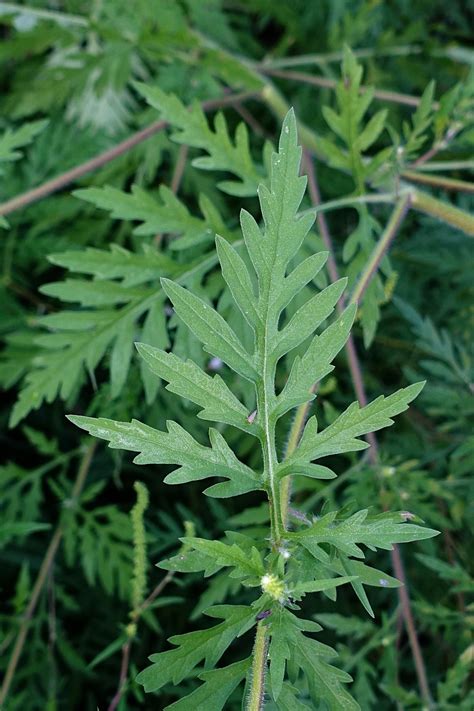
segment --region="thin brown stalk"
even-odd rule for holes
[[[268,134],[260,123],[260,122],[256,120],[252,113],[239,103],[235,103],[233,107],[235,111],[236,111],[252,130],[253,134],[263,137],[268,138]]]
[[[29,602],[25,611],[7,668],[0,692],[0,710],[4,707],[14,676],[15,672],[23,650],[33,615],[36,609],[37,604],[46,582],[64,533],[64,527],[61,522],[54,533],[47,550],[34,585]],[[81,461],[71,495],[71,501],[76,501],[82,490],[91,465],[97,444],[93,441],[86,451]]]
[[[183,143],[179,148],[177,157],[172,176],[170,186],[171,191],[176,195],[181,185],[186,165],[190,147]],[[154,239],[155,243],[159,244],[164,234],[160,232],[155,235]]]
[[[359,303],[388,251],[400,228],[410,208],[411,200],[410,194],[405,194],[399,201],[395,207],[383,233],[376,245],[355,287],[351,296],[351,303]]]
[[[323,88],[335,89],[338,84],[337,80],[296,71],[289,71],[269,68],[264,65],[259,65],[258,69],[261,73],[279,78],[302,82]],[[411,106],[417,108],[421,101],[420,97],[414,96],[392,91],[375,89],[373,94],[376,99],[387,102]],[[362,85],[360,88],[360,93],[365,93],[368,91],[372,91],[372,87]],[[433,108],[439,108],[439,104],[434,101]]]
[[[108,707],[108,711],[115,711],[119,704],[126,690],[129,670],[130,656],[131,648],[133,643],[134,637],[130,636],[122,647],[122,657],[118,684],[116,692]],[[141,616],[161,593],[174,577],[174,571],[168,571],[164,577],[152,592],[138,608],[133,615],[133,622],[136,624]]]
[[[23,208],[62,189],[67,185],[75,181],[88,173],[98,169],[105,165],[163,129],[168,125],[166,121],[156,121],[145,128],[135,133],[127,139],[91,159],[60,175],[46,182],[41,185],[11,199],[0,205],[0,215],[6,215]],[[238,94],[231,94],[224,97],[203,102],[202,107],[204,111],[210,111],[214,109],[239,103],[258,96],[259,92],[243,92]]]
[[[115,711],[121,700],[127,683],[130,654],[132,639],[128,639],[122,647],[122,656],[119,680],[117,690],[111,702],[108,707],[108,711]]]

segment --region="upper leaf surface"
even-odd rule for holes
[[[239,374],[252,381],[257,377],[253,358],[244,348],[234,332],[218,312],[194,294],[173,282],[163,278],[162,284],[165,291],[172,302],[177,314],[201,341],[208,352],[220,358]]]
[[[196,481],[211,477],[224,477],[230,480],[229,484],[224,483],[215,485],[212,489],[211,495],[220,496],[236,495],[260,488],[258,481],[252,470],[238,460],[221,435],[215,430],[210,430],[211,448],[199,444],[194,438],[175,422],[167,421],[168,432],[159,431],[136,420],[130,423],[118,422],[102,418],[93,418],[81,416],[68,416],[71,421],[94,436],[109,441],[109,446],[139,453],[134,461],[138,464],[179,464],[180,468],[167,476],[164,482],[174,484]]]
[[[301,541],[304,546],[311,552],[314,545],[320,543],[330,543],[347,555],[359,558],[364,558],[363,550],[357,544],[361,543],[373,550],[377,548],[391,550],[394,544],[426,539],[438,535],[437,531],[412,524],[405,523],[405,518],[403,514],[384,513],[368,519],[368,510],[365,509],[340,522],[334,522],[335,513],[331,513],[326,515],[310,527],[289,535]]]
[[[406,387],[387,397],[381,396],[361,409],[358,403],[354,402],[329,426],[321,432],[317,434],[317,423],[314,417],[309,420],[299,445],[288,461],[312,460],[325,456],[363,449],[368,446],[366,442],[362,442],[356,438],[393,424],[392,417],[406,410],[409,404],[419,393],[424,385],[424,381]]]
[[[256,427],[248,422],[248,412],[230,390],[219,375],[211,377],[191,360],[183,361],[175,355],[139,342],[136,346],[141,356],[147,364],[151,371],[168,382],[167,389],[181,396],[190,400],[204,409],[198,414],[202,419],[217,421],[233,425],[249,433],[256,434]]]
[[[169,641],[178,646],[176,649],[152,655],[149,659],[154,663],[138,675],[137,681],[142,684],[147,692],[156,691],[169,682],[176,684],[186,677],[198,663],[204,660],[206,667],[211,668],[215,665],[227,648],[238,635],[242,634],[255,623],[255,614],[253,609],[247,606],[240,606],[221,605],[207,610],[205,614],[224,620],[219,624],[207,629],[171,637]]]
[[[204,684],[190,694],[174,703],[166,707],[166,710],[179,711],[220,711],[224,708],[226,702],[230,695],[246,675],[251,665],[252,660],[249,656],[249,658],[222,668],[220,668],[205,672],[199,675],[199,679],[203,680]]]

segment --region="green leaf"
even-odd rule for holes
[[[205,349],[213,355],[220,358],[241,375],[249,380],[254,381],[257,376],[253,357],[248,354],[233,331],[220,314],[198,297],[177,284],[164,278],[161,285],[172,302],[177,314],[204,345]]]
[[[170,258],[148,245],[143,245],[142,253],[132,252],[118,245],[112,244],[109,250],[105,250],[93,248],[56,253],[48,256],[48,261],[57,266],[63,267],[74,272],[92,275],[97,280],[121,280],[122,287],[133,287],[157,279],[164,274],[173,274],[179,270],[178,265]]]
[[[189,695],[166,707],[166,709],[177,711],[208,711],[212,708],[213,711],[221,711],[230,695],[245,677],[251,665],[252,659],[248,658],[225,667],[201,673],[198,678],[206,682]]]
[[[158,690],[168,683],[177,684],[189,674],[200,662],[204,661],[206,668],[212,668],[218,661],[235,638],[243,634],[255,624],[255,614],[252,608],[247,606],[220,605],[206,610],[207,615],[224,621],[208,629],[188,633],[172,637],[168,640],[178,648],[176,649],[152,655],[149,659],[154,663],[138,675],[137,679],[138,683],[142,684],[147,692]]]
[[[242,314],[250,326],[254,327],[259,320],[256,299],[250,276],[244,262],[233,247],[224,239],[218,235],[216,239],[217,252],[221,266],[223,276],[230,290],[232,295]]]
[[[0,162],[9,162],[19,160],[22,156],[22,151],[20,149],[25,147],[30,144],[39,133],[42,132],[48,123],[46,119],[23,124],[20,128],[14,129],[7,129],[0,137]]]
[[[319,252],[308,257],[299,264],[284,280],[277,298],[276,304],[279,309],[284,309],[301,290],[310,282],[315,278],[327,261],[329,252]]]
[[[277,467],[276,474],[280,479],[290,475],[302,475],[317,479],[332,479],[336,477],[336,475],[332,470],[327,467],[310,463],[302,463],[294,465],[288,465],[284,462]]]
[[[357,402],[352,403],[333,423],[320,433],[317,432],[317,422],[314,416],[309,420],[306,426],[301,440],[294,454],[287,460],[287,464],[314,460],[328,455],[360,450],[366,448],[368,444],[357,439],[363,435],[393,424],[392,417],[406,410],[410,402],[417,396],[424,386],[424,381],[406,387],[387,397],[380,396],[362,409]]]
[[[330,665],[326,660],[336,655],[333,649],[319,642],[304,635],[303,631],[317,631],[321,628],[314,623],[297,618],[285,608],[281,608],[272,613],[269,619],[269,624],[271,639],[269,651],[270,663],[270,674],[272,694],[277,701],[282,690],[285,666],[289,659],[304,671],[309,687],[311,696],[314,702],[325,702],[331,711],[359,711],[359,706],[341,685],[351,680],[351,677],[346,673]]]
[[[142,343],[137,343],[136,348],[153,373],[168,382],[167,389],[193,402],[204,409],[197,415],[203,419],[217,421],[233,425],[247,432],[255,434],[256,427],[248,422],[248,412],[232,393],[219,375],[209,376],[191,360],[183,361],[175,355]]]
[[[37,532],[46,530],[51,527],[49,524],[36,522],[4,522],[0,529],[0,546],[5,545],[9,540],[13,538],[26,536]]]
[[[438,535],[438,531],[412,524],[405,523],[404,511],[398,514],[386,513],[367,519],[369,510],[365,509],[354,514],[347,519],[339,522],[335,521],[335,512],[327,514],[311,526],[300,531],[287,534],[292,538],[298,539],[310,552],[320,543],[330,543],[347,555],[359,558],[364,558],[363,552],[357,544],[362,543],[372,550],[378,549],[393,550],[393,544],[426,539]]]
[[[137,464],[179,464],[179,468],[165,478],[166,483],[177,484],[200,480],[211,477],[229,478],[229,482],[214,485],[207,490],[208,495],[222,497],[233,496],[260,488],[260,484],[252,470],[238,460],[218,431],[210,429],[209,433],[211,444],[210,448],[199,444],[194,438],[175,422],[167,421],[168,432],[158,431],[136,420],[130,423],[118,422],[102,418],[95,418],[69,415],[69,420],[92,435],[108,441],[111,448],[122,449],[139,453],[133,461]]]
[[[342,294],[347,284],[347,279],[344,278],[332,284],[322,291],[311,298],[294,314],[289,323],[278,335],[278,339],[273,352],[274,357],[279,358],[283,355],[299,345],[316,330],[316,329],[332,312],[335,306]]]
[[[346,577],[324,579],[305,581],[296,583],[292,588],[291,592],[297,596],[309,593],[325,591],[351,582],[355,580],[355,576]]]
[[[208,155],[194,159],[193,165],[204,170],[214,170],[231,172],[238,177],[238,181],[224,181],[218,184],[221,190],[232,195],[245,196],[254,196],[263,174],[255,167],[250,154],[247,128],[244,123],[239,124],[233,142],[229,134],[225,118],[221,112],[217,114],[214,123],[214,132],[210,127],[201,106],[196,102],[189,110],[175,95],[168,95],[157,86],[151,87],[141,83],[135,83],[136,88],[145,98],[150,105],[158,109],[163,119],[176,129],[172,136],[175,141],[186,145],[205,150]]]
[[[357,148],[362,152],[368,149],[378,138],[384,128],[388,111],[384,109],[379,111],[373,116],[359,135],[356,140]]]
[[[165,233],[183,236],[192,243],[196,243],[204,236],[209,234],[210,226],[207,220],[193,216],[188,209],[170,189],[162,184],[159,189],[159,200],[138,186],[133,185],[130,194],[109,186],[101,188],[88,188],[75,191],[73,195],[111,213],[112,218],[137,221],[142,223],[133,230],[135,234],[143,236]]]
[[[38,320],[40,326],[55,331],[38,337],[40,348],[24,380],[23,386],[10,418],[10,426],[14,426],[32,410],[38,408],[44,401],[51,402],[58,396],[66,401],[82,382],[86,372],[93,372],[127,323],[131,321],[136,324],[140,318],[154,308],[158,301],[162,305],[164,297],[162,290],[152,286],[140,291],[121,286],[109,280],[106,285],[99,286],[94,282],[72,282],[71,289],[75,296],[101,303],[106,305],[82,311],[64,311],[46,316]],[[215,266],[217,259],[213,254],[200,259],[197,263],[180,267],[176,263],[171,274],[184,283]],[[91,270],[100,262],[100,254],[88,252],[85,265],[74,252],[56,256],[58,263],[71,264],[80,262],[80,269]],[[120,267],[114,262],[112,266],[107,260],[108,252],[104,252],[104,269],[119,271]],[[123,258],[122,272],[128,269],[129,259],[126,253]],[[58,291],[69,301],[70,295],[58,286]],[[154,345],[166,346],[168,342],[164,341]],[[159,266],[156,278],[163,273]],[[126,352],[129,346],[122,340]],[[116,392],[121,381],[114,386]],[[91,284],[91,296],[87,293]],[[115,252],[114,260],[119,256]],[[67,360],[67,369],[63,366]]]
[[[290,658],[292,651],[292,647],[298,643],[301,630],[313,631],[314,632],[319,631],[322,627],[311,621],[305,620],[301,620],[284,607],[280,606],[273,610],[269,620],[269,628],[271,637],[269,649],[270,669],[270,677],[273,699],[278,700],[283,687],[286,663]]]
[[[316,641],[300,634],[299,642],[294,651],[296,661],[303,670],[307,679],[311,696],[315,702],[325,702],[330,711],[360,711],[359,705],[341,685],[352,680],[349,674],[329,664],[326,659],[331,653],[327,651],[327,648]]]
[[[228,545],[220,541],[214,541],[197,538],[187,537],[181,539],[184,544],[208,557],[221,567],[232,567],[236,569],[230,576],[243,578],[252,580],[254,585],[260,585],[260,578],[265,574],[265,569],[260,554],[254,546],[248,551],[244,551],[236,544]]]
[[[379,162],[365,159],[364,152],[374,144],[385,127],[387,115],[387,110],[380,110],[364,125],[364,117],[373,99],[374,91],[372,87],[367,88],[361,93],[361,85],[363,70],[350,49],[346,45],[344,52],[342,71],[342,79],[337,83],[336,91],[337,111],[327,106],[323,107],[322,111],[325,121],[336,136],[336,140],[327,137],[319,139],[321,149],[327,156],[333,167],[351,172],[358,193],[362,193],[364,189],[364,182],[372,176],[379,167]],[[341,141],[345,150],[336,145]]]
[[[276,702],[278,711],[308,711],[309,707],[297,698],[297,689],[293,687],[288,683],[284,683],[279,694]]]
[[[314,337],[305,354],[301,357],[297,356],[294,361],[286,384],[278,398],[277,411],[278,415],[284,414],[290,408],[312,399],[313,395],[310,391],[313,385],[318,382],[335,368],[331,363],[340,350],[344,347],[349,335],[357,309],[356,304],[347,308],[341,316],[320,335]]]

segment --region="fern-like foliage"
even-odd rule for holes
[[[51,402],[59,396],[63,399],[70,397],[83,382],[86,374],[92,374],[105,355],[110,353],[109,367],[112,396],[118,396],[123,388],[130,366],[137,329],[141,329],[142,337],[149,342],[167,348],[168,340],[163,307],[165,294],[157,285],[160,276],[167,275],[186,283],[215,265],[216,257],[212,254],[191,263],[181,265],[152,248],[145,248],[141,255],[114,245],[110,250],[89,249],[52,255],[49,260],[74,272],[93,276],[93,279],[76,278],[45,285],[40,291],[61,301],[81,306],[40,317],[35,321],[43,332],[34,339],[34,345],[39,348],[34,354],[32,365],[24,380],[23,387],[11,414],[10,423],[13,427],[32,410],[38,408],[44,401]],[[144,384],[148,401],[155,397],[157,382],[152,383],[144,370]],[[69,366],[63,367],[66,358]]]
[[[331,165],[351,175],[354,185],[355,194],[361,195],[365,192],[367,184],[381,179],[380,174],[382,168],[385,176],[385,170],[393,151],[392,145],[373,152],[374,147],[386,128],[387,112],[384,108],[376,112],[368,120],[366,116],[373,101],[374,91],[371,86],[362,93],[361,88],[363,73],[362,65],[358,63],[353,53],[346,46],[342,67],[342,76],[336,88],[337,108],[323,107],[323,116],[332,132],[331,136],[320,138],[321,147]],[[347,272],[351,286],[357,278],[374,246],[376,236],[380,229],[378,224],[364,205],[357,208],[359,222],[344,244],[343,257],[347,265]],[[364,333],[365,345],[370,345],[375,333],[380,314],[380,305],[385,299],[383,284],[379,274],[371,282],[362,300],[360,317]],[[391,270],[387,258],[381,266],[386,275],[390,275]]]
[[[75,304],[56,313],[35,319],[41,334],[28,342],[28,348],[20,351],[21,363],[14,343],[3,355],[3,380],[8,387],[21,377],[29,365],[18,400],[11,413],[10,425],[14,426],[32,410],[59,397],[65,400],[78,391],[88,373],[94,379],[94,372],[105,357],[109,357],[111,395],[116,398],[122,390],[128,374],[138,329],[143,341],[161,348],[169,346],[163,306],[166,296],[159,283],[160,276],[170,277],[186,284],[203,275],[216,264],[215,254],[205,252],[198,258],[187,262],[180,258],[180,252],[200,245],[205,248],[211,244],[216,233],[233,242],[237,236],[226,224],[215,205],[204,194],[199,197],[200,216],[193,215],[184,204],[166,186],[161,186],[157,197],[137,186],[133,186],[130,194],[112,187],[77,190],[76,196],[102,209],[110,211],[112,217],[139,223],[133,231],[140,237],[166,233],[171,236],[170,249],[177,253],[175,259],[154,247],[145,244],[139,253],[114,245],[108,250],[91,248],[49,255],[49,261],[70,271],[75,277],[41,287],[42,293],[60,300],[63,305]],[[245,157],[242,163],[243,138],[238,139],[236,146],[231,143],[222,116],[217,119],[217,133],[212,132],[201,109],[196,106],[193,113],[200,116],[193,131],[187,132],[184,139],[211,152],[215,160],[206,169],[233,170],[247,186],[245,194],[255,194],[261,176],[255,167],[250,156],[247,139]],[[147,401],[151,402],[156,395],[157,381],[151,379],[148,369],[143,366],[142,375]],[[8,145],[20,145],[31,134],[21,135],[15,143],[12,137]],[[248,136],[242,123],[237,136]],[[179,125],[179,112],[173,115],[175,125]],[[183,105],[184,116],[190,116]],[[62,367],[67,359],[68,368]]]
[[[169,708],[221,709],[244,676],[251,688],[248,708],[254,711],[253,700],[260,698],[254,684],[265,677],[267,642],[270,667],[267,686],[278,709],[304,708],[305,694],[315,708],[323,705],[332,711],[359,709],[344,685],[351,677],[331,664],[336,652],[310,636],[321,628],[314,622],[302,619],[293,612],[304,595],[322,591],[334,599],[338,585],[350,583],[368,611],[372,612],[363,586],[394,587],[398,581],[362,563],[365,549],[390,549],[393,544],[432,537],[436,532],[407,522],[403,513],[386,513],[371,517],[366,509],[351,515],[334,511],[309,525],[302,520],[291,532],[287,525],[287,506],[281,480],[293,473],[323,479],[335,476],[328,467],[313,463],[315,459],[362,449],[367,445],[358,437],[393,423],[391,418],[404,411],[424,385],[420,382],[386,398],[380,397],[362,409],[354,403],[321,433],[314,418],[309,420],[298,447],[288,459],[281,458],[276,432],[277,421],[289,410],[314,398],[311,386],[331,370],[331,362],[346,341],[355,312],[352,307],[319,335],[314,333],[330,317],[346,285],[345,278],[315,294],[288,316],[286,310],[301,289],[324,265],[327,254],[312,255],[293,269],[293,260],[313,223],[312,215],[298,215],[307,180],[299,175],[300,158],[294,114],[290,111],[283,124],[278,151],[272,155],[270,186],[260,185],[258,192],[264,225],[262,229],[248,211],[241,211],[241,227],[253,274],[231,244],[218,236],[217,247],[222,273],[236,305],[252,332],[253,348],[244,345],[222,316],[210,305],[175,281],[163,278],[162,285],[178,316],[202,343],[205,350],[235,371],[254,393],[255,410],[249,412],[218,375],[211,378],[194,364],[150,345],[139,344],[139,351],[155,375],[167,382],[169,389],[201,407],[200,417],[240,428],[255,438],[261,449],[261,468],[254,471],[238,459],[218,429],[209,430],[209,447],[199,443],[176,422],[169,422],[164,433],[136,420],[130,423],[79,416],[68,418],[90,434],[108,441],[111,447],[137,451],[136,464],[174,464],[180,467],[165,478],[168,483],[179,484],[208,478],[220,480],[205,491],[208,496],[227,497],[260,490],[267,495],[270,509],[269,540],[228,534],[222,542],[190,537],[183,539],[187,552],[161,564],[173,571],[203,571],[207,576],[228,567],[245,588],[261,590],[250,605],[224,605],[209,609],[207,614],[222,621],[210,628],[170,638],[176,649],[152,656],[152,665],[137,677],[147,690],[156,690],[168,683],[177,684],[204,662],[203,686]],[[258,619],[257,640],[266,640],[262,648],[256,648],[253,657],[212,671],[233,640],[254,626]],[[300,346],[304,354],[294,359],[288,382],[280,392],[275,391],[278,361]],[[297,683],[300,669],[308,681],[305,693]]]
[[[233,173],[239,180],[229,180],[218,182],[218,187],[226,193],[243,197],[255,194],[258,184],[262,182],[263,174],[255,165],[250,154],[248,132],[245,124],[240,122],[233,141],[230,135],[223,113],[217,113],[213,131],[209,126],[207,119],[200,105],[196,103],[190,110],[174,95],[168,95],[156,86],[151,87],[145,84],[138,84],[137,88],[151,106],[158,109],[162,118],[168,122],[175,130],[171,137],[176,141],[205,151],[208,155],[194,159],[193,165],[204,170],[216,170]]]

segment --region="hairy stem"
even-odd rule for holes
[[[8,665],[0,692],[0,708],[3,708],[9,692],[19,660],[23,650],[32,618],[42,591],[44,587],[64,533],[64,527],[60,522],[51,540],[42,563],[32,591],[31,596],[23,617],[16,640]],[[83,456],[71,494],[71,501],[76,501],[82,490],[92,462],[97,443],[93,441]]]
[[[410,207],[411,196],[408,194],[403,196],[394,209],[391,216],[381,237],[375,247],[355,287],[351,296],[351,303],[358,303],[362,298],[366,290],[377,271],[392,242],[395,238],[402,223]]]
[[[444,176],[435,176],[410,170],[404,170],[401,174],[402,177],[412,182],[415,182],[451,191],[474,193],[474,183],[456,179],[449,178]]]
[[[247,711],[262,711],[264,704],[265,680],[267,664],[269,639],[268,628],[265,626],[263,621],[258,621],[253,652],[253,658],[251,674],[251,686],[247,704]]]
[[[168,125],[166,121],[156,121],[118,144],[89,160],[51,180],[47,181],[41,185],[9,200],[0,205],[0,215],[6,215],[25,207],[60,190],[84,175],[105,165],[163,129]],[[217,99],[207,101],[202,103],[203,111],[209,111],[221,107],[244,101],[259,96],[259,92],[244,92],[237,94],[233,94]]]
[[[435,218],[439,219],[471,236],[474,236],[474,217],[465,211],[438,199],[420,190],[415,190],[412,194],[412,202],[413,208]]]

